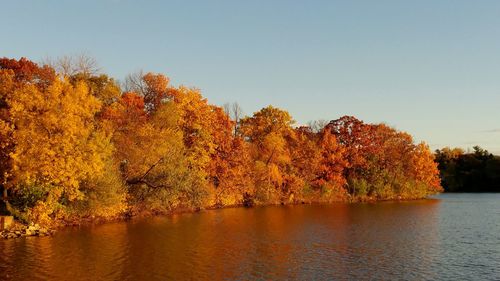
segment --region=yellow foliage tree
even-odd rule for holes
[[[183,133],[184,143],[188,151],[188,159],[190,167],[205,177],[209,176],[206,170],[210,164],[211,156],[215,153],[216,145],[213,140],[213,125],[215,121],[213,112],[214,108],[208,104],[206,99],[201,96],[199,90],[184,87],[180,87],[172,91],[172,97],[174,102],[179,110],[180,117],[178,124]]]
[[[43,90],[31,84],[25,84],[14,91],[12,95],[7,101],[9,105],[10,121],[15,128],[12,134],[12,141],[15,147],[10,155],[12,162],[12,179],[9,183],[15,191],[23,193],[30,189],[44,189],[46,193],[45,207],[34,207],[43,210],[39,215],[43,217],[51,214],[57,204],[83,199],[83,194],[80,185],[82,181],[98,179],[103,174],[106,159],[110,157],[112,150],[109,138],[95,127],[94,116],[100,109],[101,103],[89,93],[88,87],[83,83],[78,83],[74,86],[64,79],[57,79],[49,86]]]
[[[11,155],[14,165],[15,183],[44,183],[62,187],[61,192],[57,197],[64,195],[70,200],[76,199],[79,195],[79,184],[81,180],[95,175],[102,171],[104,165],[102,152],[109,153],[109,143],[105,136],[95,131],[93,125],[94,115],[100,108],[100,102],[88,94],[88,89],[83,83],[74,87],[66,81],[57,80],[44,92],[31,85],[27,85],[16,91],[9,103],[12,123],[17,127],[13,134],[13,138],[16,146],[14,151]]]
[[[444,191],[441,186],[439,175],[438,165],[435,161],[435,156],[431,152],[428,146],[424,143],[421,143],[416,146],[415,150],[412,155],[411,164],[411,168],[415,179],[419,182],[423,184],[428,187],[428,193],[436,193]]]
[[[243,118],[240,122],[240,131],[244,138],[250,142],[252,146],[252,156],[255,160],[256,184],[257,199],[274,202],[292,200],[298,191],[303,185],[303,181],[299,180],[291,161],[291,156],[288,139],[295,139],[295,132],[291,126],[295,123],[288,112],[269,106],[255,113],[252,117]]]

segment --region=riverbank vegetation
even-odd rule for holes
[[[447,192],[500,192],[500,157],[492,154],[476,145],[472,153],[465,153],[463,149],[457,148],[452,149],[446,148],[436,151],[436,159],[441,176],[443,188]]]
[[[416,144],[410,135],[383,124],[369,124],[348,115],[329,122],[314,122],[309,126],[298,126],[287,111],[271,106],[266,107],[250,116],[243,116],[237,104],[221,107],[209,104],[197,88],[172,86],[168,77],[155,73],[141,73],[130,75],[122,86],[106,75],[96,71],[92,60],[81,58],[77,61],[63,60],[47,65],[39,65],[24,58],[19,60],[3,58],[0,62],[0,162],[1,188],[8,203],[6,209],[19,220],[47,225],[87,219],[106,219],[145,213],[167,213],[177,210],[209,208],[239,205],[403,199],[421,198],[441,191],[437,166],[433,155],[425,143]]]

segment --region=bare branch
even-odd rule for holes
[[[84,52],[81,53],[76,55],[67,55],[59,57],[55,59],[47,57],[42,60],[42,65],[47,65],[55,69],[59,73],[66,76],[72,76],[78,74],[82,74],[86,76],[93,76],[99,74],[100,68],[95,58],[91,56]]]
[[[240,105],[236,102],[232,103],[225,103],[222,107],[225,112],[235,123],[233,131],[234,131],[234,135],[235,137],[238,133],[239,125],[240,121],[243,116],[243,111]]]
[[[162,156],[159,160],[152,165],[151,166],[142,176],[136,178],[128,179],[126,181],[127,184],[144,184],[148,186],[153,188],[157,188],[166,187],[166,185],[155,185],[149,182],[145,179],[150,172],[159,164],[163,161],[164,158]]]
[[[316,133],[321,131],[329,122],[327,120],[319,119],[321,120],[316,120],[308,122],[308,127],[310,127],[312,131],[312,132]]]
[[[145,74],[144,74],[143,70],[139,70],[139,71],[127,75],[123,84],[123,87],[126,92],[134,92],[142,96],[146,94],[147,90],[147,86],[144,81],[143,78]]]

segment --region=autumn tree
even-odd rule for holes
[[[222,108],[213,105],[209,105],[207,101],[198,90],[181,86],[170,90],[170,97],[179,110],[180,116],[178,124],[183,134],[183,138],[189,165],[193,172],[205,179],[205,184],[201,191],[206,191],[210,196],[209,204],[214,204],[218,206],[228,204],[239,204],[243,199],[243,195],[250,186],[250,168],[248,147],[239,136],[235,136],[233,132],[235,122],[226,114]]]
[[[341,118],[331,121],[325,126],[323,130],[328,131],[334,135],[339,144],[345,148],[344,154],[348,164],[344,170],[344,176],[349,183],[348,185],[350,194],[354,194],[355,192],[352,182],[354,180],[365,171],[368,164],[367,160],[369,155],[373,155],[377,147],[373,142],[373,136],[372,127],[352,116],[343,116]]]
[[[297,175],[292,164],[291,156],[289,148],[289,139],[294,139],[296,136],[292,127],[294,121],[288,112],[279,109],[271,106],[268,106],[255,113],[252,117],[246,117],[241,120],[241,126],[240,130],[243,137],[252,144],[252,153],[255,163],[254,169],[255,173],[257,193],[256,194],[258,200],[272,202],[293,200],[297,193],[304,183]]]
[[[319,167],[321,160],[321,151],[318,145],[319,137],[309,126],[302,126],[294,129],[293,137],[287,139],[290,152],[291,162],[293,165],[298,176],[304,180],[304,184],[308,185],[313,188],[318,187],[316,180],[316,176],[319,171]]]
[[[344,190],[346,182],[344,175],[344,170],[350,166],[345,156],[346,148],[340,145],[335,137],[330,130],[323,130],[320,134],[319,145],[320,156],[319,168],[316,174],[315,183],[322,186],[326,185],[333,189]]]
[[[118,101],[122,93],[119,84],[113,79],[104,74],[96,75],[89,75],[78,73],[69,77],[70,81],[74,84],[81,82],[85,83],[89,89],[91,95],[98,99],[104,106],[106,106]]]
[[[125,81],[125,90],[129,92],[133,92],[144,98],[145,107],[148,112],[152,112],[161,105],[160,104],[171,96],[169,84],[169,78],[162,74],[158,74],[149,72],[144,74],[142,71],[140,72],[128,75]]]
[[[1,59],[2,99],[2,135],[2,169],[4,186],[13,190],[12,202],[18,210],[26,213],[25,218],[41,222],[51,221],[54,216],[68,216],[71,208],[77,205],[82,206],[91,201],[95,203],[91,208],[99,215],[113,215],[123,209],[125,198],[120,190],[121,183],[111,186],[103,184],[111,173],[106,163],[110,160],[113,148],[109,141],[109,137],[100,130],[95,122],[95,114],[101,109],[101,103],[98,98],[93,96],[87,83],[66,76],[57,78],[54,70],[47,66],[40,66],[23,58],[18,61],[10,59]],[[102,201],[107,195],[107,202]]]
[[[179,111],[179,116],[178,125],[183,134],[183,141],[186,147],[189,166],[193,169],[193,172],[199,173],[201,177],[208,179],[209,176],[207,172],[213,154],[215,153],[217,144],[214,142],[213,127],[215,120],[213,112],[213,108],[201,94],[198,89],[193,89],[182,86],[172,91],[172,99]]]
[[[125,93],[119,101],[109,106],[102,116],[107,122],[107,126],[113,130],[113,135],[112,139],[117,149],[114,157],[116,162],[120,167],[123,179],[129,187],[130,194],[134,197],[137,211],[147,209],[159,211],[165,211],[182,204],[189,205],[193,199],[192,189],[200,184],[198,179],[188,170],[182,138],[182,133],[177,127],[177,121],[178,115],[174,105],[170,103],[165,103],[158,107],[153,115],[147,112],[143,97],[133,93]]]
[[[417,182],[422,184],[427,187],[427,191],[431,194],[436,193],[444,191],[441,186],[439,175],[438,165],[435,161],[435,157],[430,150],[428,145],[422,142],[418,144],[413,152],[411,161],[410,163],[414,178]]]
[[[370,142],[373,146],[366,158],[367,161],[362,174],[357,180],[365,181],[369,187],[364,190],[356,187],[357,195],[364,195],[373,196],[381,198],[390,198],[400,196],[409,187],[407,179],[409,172],[409,168],[408,164],[411,160],[413,151],[415,147],[412,137],[408,134],[404,132],[400,132],[390,127],[383,124],[369,125],[371,133],[371,137]]]
[[[240,204],[243,200],[243,196],[245,192],[249,192],[251,185],[251,180],[250,176],[251,172],[249,151],[248,146],[240,136],[233,136],[233,129],[236,121],[230,119],[228,115],[219,107],[213,107],[212,113],[213,115],[213,121],[210,127],[213,141],[216,145],[214,151],[211,155],[211,161],[208,169],[211,185],[215,193],[215,204],[219,206]]]
[[[35,204],[32,219],[39,221],[47,220],[47,216],[53,214],[59,204],[75,201],[83,198],[81,186],[82,181],[95,179],[104,173],[105,160],[110,154],[112,148],[106,135],[96,130],[94,126],[94,115],[99,111],[101,104],[98,100],[90,95],[87,86],[81,82],[74,87],[66,80],[56,80],[43,91],[32,84],[26,84],[15,91],[7,101],[10,106],[10,119],[15,128],[12,134],[14,148],[10,156],[12,160],[12,178],[9,183],[16,193],[23,194],[37,192],[44,196]]]
[[[7,191],[9,187],[9,182],[12,178],[12,160],[10,156],[14,149],[13,133],[15,127],[12,121],[10,110],[11,106],[9,101],[13,99],[14,92],[27,84],[31,84],[38,89],[43,90],[47,87],[54,81],[56,76],[54,70],[46,66],[41,67],[26,58],[16,59],[1,58],[0,61],[0,188],[3,192],[3,197],[7,198]]]

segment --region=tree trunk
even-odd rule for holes
[[[7,192],[7,188],[6,188],[2,186],[3,191],[2,194],[2,198],[5,202],[7,199],[8,194]]]
[[[0,199],[0,216],[3,215],[9,215],[9,207],[10,207],[7,200],[7,188],[5,187],[6,186],[0,185],[0,193],[2,197]]]

